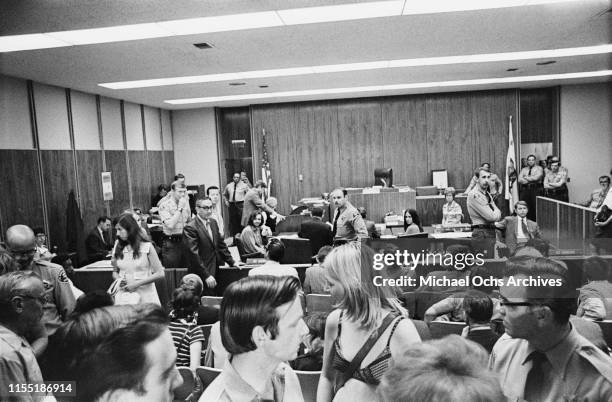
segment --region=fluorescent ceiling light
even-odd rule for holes
[[[208,17],[188,19],[158,22],[159,26],[175,35],[184,35],[205,33],[231,31],[282,26],[283,23],[276,12],[272,11],[264,12],[248,13],[231,15]]]
[[[448,56],[425,58],[405,59],[371,62],[365,62],[278,69],[261,70],[179,77],[117,82],[101,83],[100,86],[112,89],[125,89],[214,82],[275,77],[282,77],[300,75],[372,70],[377,69],[459,64],[507,61],[552,58],[612,53],[612,44],[595,46],[531,51],[468,55]]]
[[[286,25],[294,25],[316,23],[374,18],[394,16],[401,16],[404,0],[397,0],[395,1],[385,1],[327,6],[302,8],[282,10],[276,11]]]
[[[537,5],[556,3],[572,2],[578,0],[438,0],[416,1],[406,0],[402,13],[404,15],[410,15],[467,11],[493,9]]]
[[[43,34],[27,34],[23,35],[0,36],[0,52],[12,52],[16,51],[40,49],[60,47],[70,46],[70,44]]]
[[[176,105],[194,104],[215,103],[234,101],[289,97],[304,96],[338,94],[373,92],[414,89],[434,88],[500,84],[545,81],[612,76],[612,70],[597,71],[529,76],[493,78],[449,81],[415,83],[371,86],[339,88],[292,91],[264,93],[209,97],[165,100],[165,103]]]
[[[165,37],[170,36],[170,33],[154,23],[148,23],[144,24],[138,24],[108,27],[103,28],[87,29],[68,31],[55,32],[46,34],[49,36],[74,45],[81,45],[101,43],[118,42],[124,41]]]
[[[361,3],[279,10],[176,20],[98,28],[7,36],[0,37],[0,52],[5,52],[65,46],[115,42],[205,33],[241,30],[315,23],[354,20],[405,15],[424,14],[533,5],[560,3],[578,0],[409,0],[393,0]]]

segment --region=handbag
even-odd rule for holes
[[[139,293],[135,292],[128,292],[122,289],[120,284],[123,279],[119,278],[112,282],[107,291],[114,299],[115,305],[138,304],[141,297]]]

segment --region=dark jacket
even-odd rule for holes
[[[197,217],[183,228],[183,240],[187,249],[189,265],[189,272],[197,274],[204,280],[210,276],[216,276],[217,268],[227,262],[230,266],[234,266],[234,261],[226,244],[219,234],[219,230],[216,221],[212,218],[208,220],[213,237],[211,238],[200,218]]]
[[[316,255],[321,247],[327,245],[333,245],[333,235],[330,226],[318,219],[308,220],[309,221],[302,222],[300,231],[298,234],[299,237],[309,239],[310,241],[312,255]]]
[[[103,239],[97,227],[95,227],[88,235],[85,241],[87,256],[89,263],[105,259],[108,253],[112,248],[112,244],[110,240],[107,236]]]

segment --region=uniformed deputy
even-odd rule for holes
[[[350,241],[356,241],[361,238],[369,238],[365,223],[361,215],[358,211],[347,199],[347,190],[339,188],[332,191],[330,195],[336,208],[334,213],[333,226],[332,230],[333,234],[334,245],[344,244]]]
[[[560,165],[560,161],[558,157],[554,157],[551,159],[550,170],[546,171],[543,184],[544,194],[546,197],[556,199],[560,201],[568,202],[568,193],[567,180],[568,170]]]
[[[504,287],[500,286],[501,308],[506,333],[494,346],[490,359],[490,368],[497,373],[504,395],[511,401],[612,401],[612,359],[576,331],[569,322],[570,313],[575,309],[575,292],[567,282],[566,269],[554,261],[546,258],[513,258],[508,261]],[[512,277],[515,281],[538,277],[555,281],[562,286],[535,286],[509,285],[508,280]]]
[[[521,169],[517,179],[519,184],[519,199],[527,202],[529,211],[527,217],[532,220],[536,221],[536,197],[542,194],[543,189],[542,185],[544,174],[542,167],[536,164],[536,156],[532,154],[527,157],[527,166]]]
[[[495,239],[495,222],[500,220],[501,214],[488,190],[491,173],[482,167],[476,174],[478,175],[478,181],[476,187],[468,194],[467,201],[467,207],[472,223],[473,232],[471,238],[480,239]]]
[[[59,265],[40,260],[33,260],[36,252],[36,246],[34,232],[26,225],[16,225],[7,229],[6,240],[8,251],[19,265],[21,270],[34,272],[42,281],[45,289],[45,302],[43,306],[43,321],[48,336],[52,335],[73,310],[75,306],[75,299],[66,274],[63,268]]]
[[[159,214],[162,220],[162,229],[164,235],[162,241],[162,260],[165,268],[178,268],[187,266],[184,249],[183,241],[183,228],[189,221],[191,217],[191,211],[188,200],[186,187],[181,181],[174,181],[171,186],[172,191],[168,197],[160,202],[159,207]]]

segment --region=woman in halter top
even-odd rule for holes
[[[349,401],[354,402],[379,400],[376,389],[389,364],[389,360],[393,355],[401,353],[404,346],[414,342],[420,342],[420,338],[413,323],[407,317],[406,311],[395,296],[394,287],[374,286],[374,277],[380,275],[384,277],[385,270],[373,270],[374,251],[365,245],[350,243],[336,248],[326,257],[325,264],[330,279],[332,300],[337,301],[337,309],[330,313],[326,325],[323,370],[318,384],[317,401]],[[363,359],[355,370],[350,369],[351,364],[358,355],[364,355]]]

